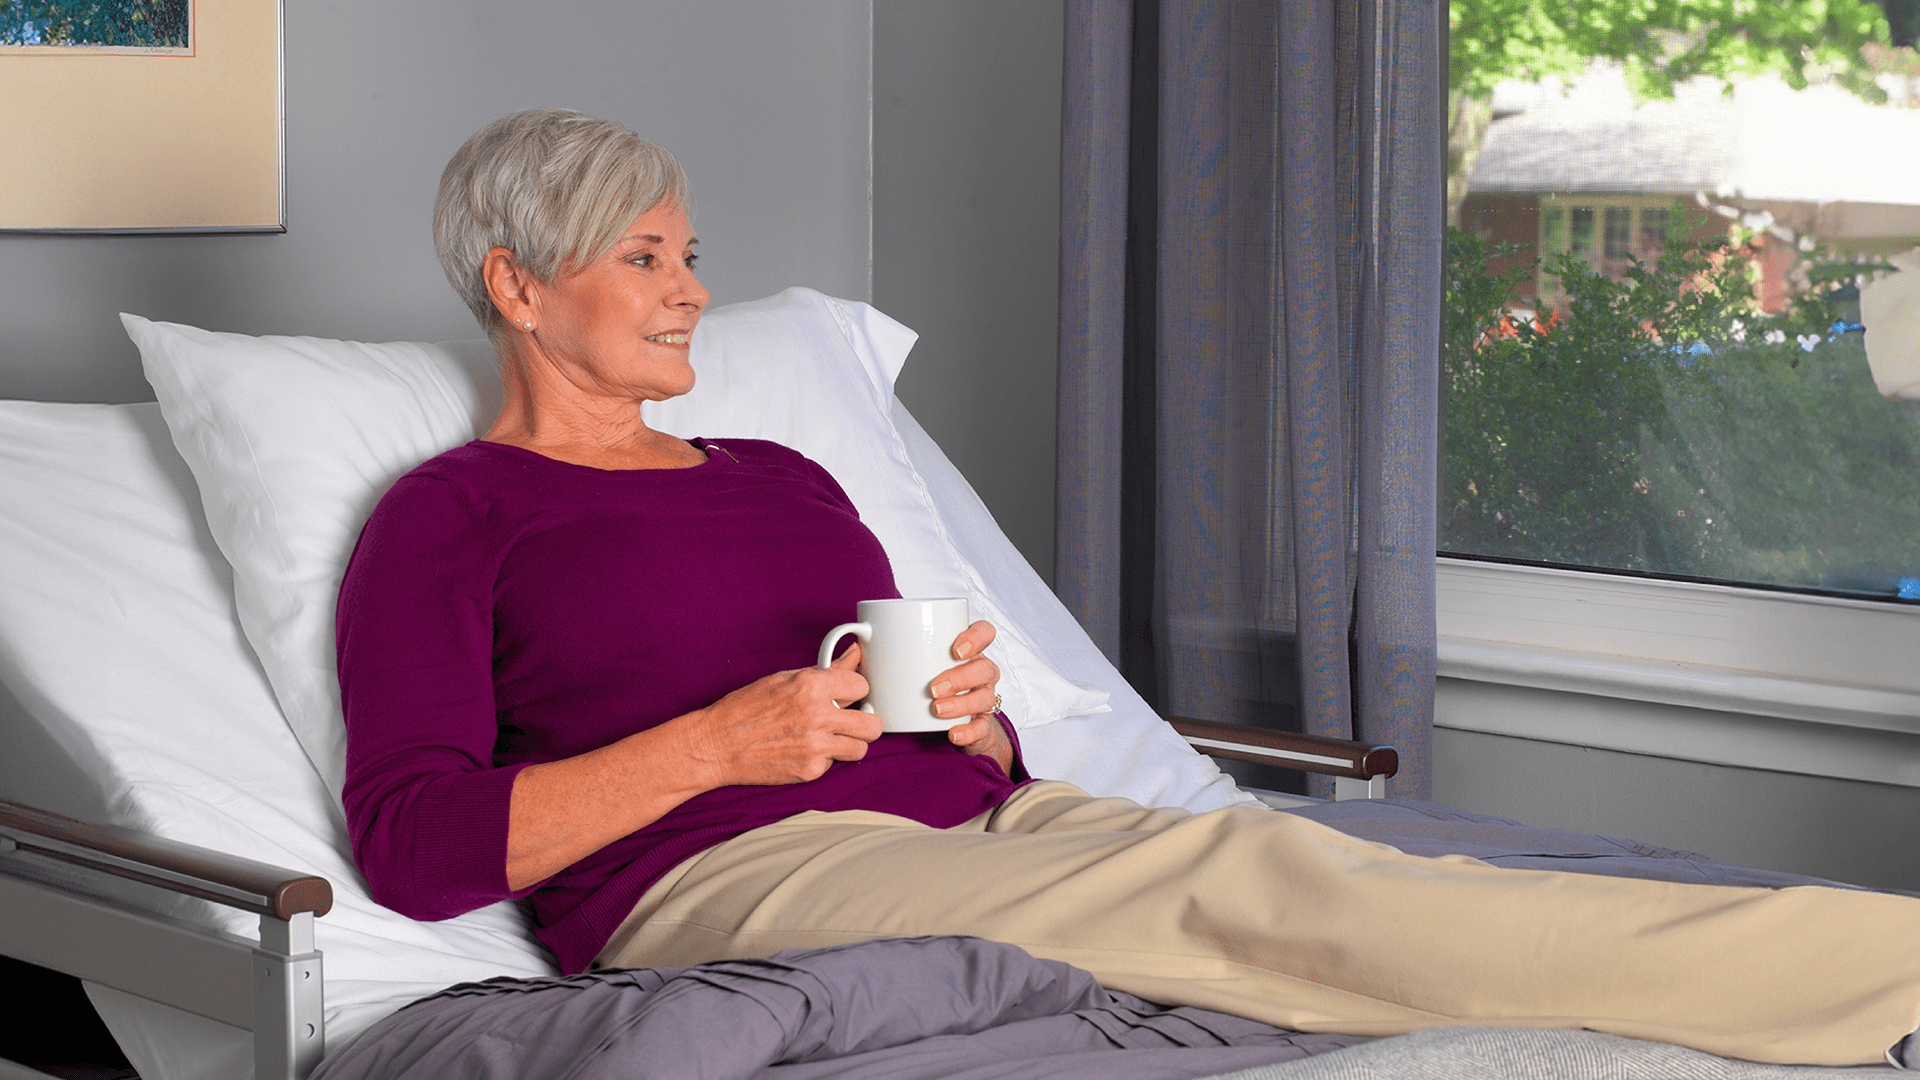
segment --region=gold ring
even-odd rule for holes
[[[1003,699],[1001,695],[996,693],[991,712],[997,713],[1001,710],[1003,703]]]

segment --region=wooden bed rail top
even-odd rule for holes
[[[1258,728],[1247,725],[1170,716],[1164,719],[1201,752],[1225,758],[1366,780],[1396,775],[1398,768],[1398,752],[1390,746]]]
[[[81,866],[282,920],[303,912],[325,915],[333,904],[332,886],[326,879],[118,827],[86,823],[21,804],[0,800],[0,857],[12,850]]]

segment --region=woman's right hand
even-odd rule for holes
[[[868,745],[881,734],[882,720],[876,715],[842,707],[838,703],[858,701],[867,695],[867,682],[857,671],[861,648],[856,642],[827,669],[806,668],[770,674],[729,694],[711,706],[682,717],[692,765],[710,774],[711,786],[795,784],[817,779],[836,761],[856,761],[864,758]]]
[[[527,889],[608,844],[659,819],[681,803],[705,791],[724,786],[794,784],[820,777],[835,761],[858,761],[882,729],[878,716],[838,706],[865,697],[868,683],[855,669],[860,657],[857,644],[826,670],[810,668],[774,673],[731,693],[713,704],[576,757],[526,767],[515,779],[509,807],[506,877],[511,890]]]

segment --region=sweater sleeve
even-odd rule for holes
[[[416,473],[402,478],[379,503],[363,531],[345,575],[337,606],[336,647],[347,739],[345,807],[356,859],[377,902],[415,919],[442,920],[517,894],[507,887],[505,864],[510,793],[520,767],[495,768],[496,712],[492,675],[492,597],[499,559],[473,504],[450,482]]]

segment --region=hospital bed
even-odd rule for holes
[[[472,437],[498,404],[487,343],[388,346],[248,338],[128,320],[162,401],[124,406],[0,402],[0,676],[7,749],[0,781],[0,953],[79,977],[142,1076],[304,1077],[324,1052],[412,998],[461,979],[552,970],[510,904],[437,925],[417,924],[372,905],[351,866],[337,801],[340,758],[324,655],[332,588],[370,501],[412,463]],[[654,411],[657,425],[685,435],[777,438],[827,465],[886,544],[906,595],[964,595],[1000,628],[1004,691],[1036,771],[1096,790],[1203,809],[1251,801],[1131,692],[1009,543],[965,482],[891,393],[914,335],[871,308],[795,290],[710,313],[697,336],[698,391]],[[1395,765],[1391,749],[1190,722],[1191,738],[1219,753],[1335,774],[1345,795],[1378,796]]]
[[[341,738],[330,663],[332,596],[361,520],[387,484],[415,463],[474,436],[498,407],[491,355],[484,342],[385,345],[221,334],[127,318],[159,402],[97,406],[0,401],[0,732],[0,953],[86,980],[88,996],[145,1080],[306,1077],[321,1058],[406,1004],[450,984],[554,971],[515,904],[500,904],[437,924],[416,923],[373,904],[353,867],[339,804]],[[1158,718],[1115,671],[1003,535],[970,487],[891,393],[914,334],[871,308],[798,289],[708,313],[696,338],[694,394],[649,408],[655,426],[685,436],[770,438],[796,447],[829,468],[887,548],[904,595],[967,595],[975,613],[996,623],[1003,692],[1031,770],[1093,792],[1197,810],[1299,800],[1244,792],[1197,750],[1335,774],[1340,797],[1382,797],[1396,764],[1390,748]],[[36,1074],[0,1060],[0,1080]]]

